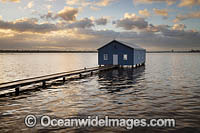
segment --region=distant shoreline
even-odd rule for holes
[[[97,53],[97,51],[64,51],[48,50],[0,50],[0,53]],[[200,50],[192,50],[190,51],[147,51],[147,53],[200,53]]]
[[[51,50],[53,51],[45,50],[0,50],[0,53],[97,53],[97,51],[59,51]]]

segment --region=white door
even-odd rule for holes
[[[118,55],[114,54],[113,57],[113,65],[118,65]]]

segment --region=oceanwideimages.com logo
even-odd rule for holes
[[[108,116],[101,118],[98,116],[89,116],[86,118],[69,118],[65,119],[59,118],[54,118],[46,115],[37,118],[35,115],[27,115],[25,118],[25,125],[30,128],[32,128],[36,126],[38,124],[43,127],[123,127],[127,129],[132,129],[135,127],[175,127],[175,119],[149,119],[151,120],[143,119],[139,119],[127,118],[129,119],[121,118],[112,118]]]

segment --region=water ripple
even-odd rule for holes
[[[193,57],[193,61],[187,59],[187,63],[184,63],[182,55],[176,54],[173,56],[165,54],[149,54],[147,57],[147,62],[146,66],[135,69],[128,68],[118,69],[100,73],[94,76],[68,82],[63,85],[56,84],[49,88],[38,91],[26,93],[17,97],[4,98],[0,98],[0,119],[1,123],[0,127],[0,131],[5,132],[10,132],[14,129],[17,131],[33,131],[24,126],[23,122],[25,115],[29,114],[46,115],[51,115],[65,118],[71,115],[75,116],[86,115],[99,115],[122,116],[130,116],[134,118],[174,118],[177,120],[177,124],[176,128],[165,128],[165,132],[199,132],[200,114],[200,70],[199,68],[200,64],[198,55],[196,59],[196,64],[193,63],[195,58]],[[66,132],[64,131],[77,132],[86,131],[82,129],[67,129],[47,130],[37,127],[36,131],[43,132],[49,131],[56,132]],[[164,132],[164,129],[154,128],[135,128],[134,132]],[[116,130],[103,128],[100,132],[113,132]],[[99,132],[99,130],[90,128],[87,131],[95,131]],[[115,131],[125,131],[124,129],[118,129]],[[186,56],[190,59],[190,55],[184,55]],[[174,59],[179,62],[174,63]]]

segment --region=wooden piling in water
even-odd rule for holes
[[[64,84],[66,80],[64,76],[63,78],[63,82]]]
[[[43,81],[42,83],[42,87],[45,88],[46,88],[46,81]]]
[[[19,87],[16,87],[15,90],[15,95],[18,96],[19,94]]]

